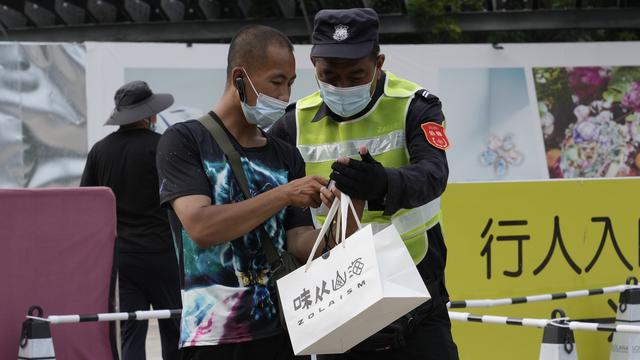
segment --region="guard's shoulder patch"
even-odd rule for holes
[[[422,124],[421,127],[425,135],[426,140],[433,146],[437,148],[442,150],[446,150],[450,147],[450,143],[447,137],[445,132],[445,128],[441,125],[435,122],[435,120],[431,120]]]

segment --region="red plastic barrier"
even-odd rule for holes
[[[1,294],[0,315],[0,359],[17,359],[18,349],[22,322],[29,307],[36,304],[42,306],[46,315],[109,312],[109,307],[116,225],[115,197],[109,188],[66,188],[62,189],[30,189],[0,190],[0,284]],[[82,323],[78,324],[50,325],[57,359],[66,360],[114,360],[109,323]]]

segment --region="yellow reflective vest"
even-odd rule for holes
[[[318,175],[328,178],[331,172],[331,164],[340,156],[358,158],[358,147],[365,145],[373,157],[385,167],[398,168],[409,164],[409,156],[406,144],[405,126],[408,109],[415,92],[423,87],[398,77],[386,71],[384,92],[369,111],[361,117],[340,122],[335,121],[328,116],[312,121],[323,103],[319,91],[296,102],[296,116],[297,134],[296,145],[305,161],[307,175]],[[428,203],[414,209],[402,209],[390,216],[383,215],[383,211],[365,211],[361,222],[373,224],[375,232],[393,222],[401,235],[415,263],[419,263],[426,255],[428,248],[428,241],[426,231],[441,221],[440,197]]]

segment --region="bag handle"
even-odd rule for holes
[[[240,155],[231,142],[228,135],[219,123],[221,121],[214,112],[210,112],[197,119],[210,133],[227,158],[235,178],[244,195],[247,200],[252,197],[250,193],[247,179],[243,169]],[[268,241],[263,241],[263,246],[267,260],[273,271],[281,265],[282,261],[270,236],[264,231]]]
[[[340,206],[340,199],[335,198],[329,211],[327,215],[326,219],[321,228],[317,238],[307,260],[305,267],[305,273],[310,266],[313,259],[314,254],[315,254],[320,243],[330,228],[331,222],[335,216]]]
[[[341,228],[341,241],[344,247],[344,240],[346,239],[346,235],[348,220],[348,214],[350,209],[357,224],[357,228],[360,229],[362,226],[359,219],[356,211],[349,195],[341,193],[341,198],[340,207],[342,227]]]
[[[356,211],[349,196],[343,193],[339,198],[335,198],[320,231],[309,256],[305,266],[305,272],[308,270],[313,260],[313,257],[320,243],[326,234],[330,229],[333,218],[340,212],[340,217],[337,218],[336,232],[341,231],[340,242],[343,246],[345,246],[347,217],[349,210],[353,213],[358,229],[362,227]]]

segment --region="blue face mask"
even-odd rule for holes
[[[265,130],[271,126],[284,115],[288,103],[261,93],[258,93],[247,73],[243,67],[243,69],[252,88],[257,95],[256,106],[250,106],[245,102],[241,102],[241,106],[247,122],[254,124]]]
[[[350,117],[360,112],[368,105],[371,100],[371,87],[376,74],[375,68],[373,77],[369,83],[361,85],[345,88],[336,87],[318,80],[321,96],[324,102],[335,114],[345,118]]]

